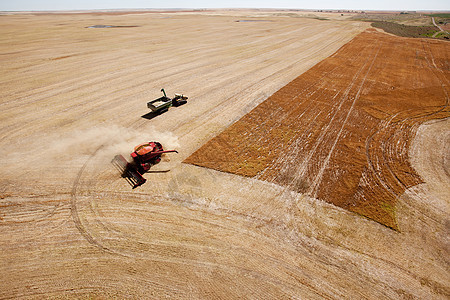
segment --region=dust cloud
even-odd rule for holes
[[[76,130],[57,135],[49,135],[37,136],[28,138],[26,143],[7,155],[6,159],[11,162],[18,164],[22,162],[44,165],[59,163],[75,163],[95,154],[97,161],[105,162],[110,161],[116,154],[121,154],[127,158],[137,144],[152,141],[159,141],[165,149],[174,149],[179,146],[178,139],[175,135],[170,132],[161,132],[153,128],[142,131],[113,125],[111,126],[96,126],[91,128],[80,130]]]

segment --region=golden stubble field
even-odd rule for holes
[[[367,28],[366,24],[327,15],[330,20],[319,20],[308,14],[297,17],[277,12],[210,12],[107,14],[12,14],[0,16],[1,105],[0,118],[0,263],[0,298],[164,298],[330,298],[447,298],[449,294],[448,247],[448,204],[449,186],[448,167],[449,123],[446,119],[423,124],[411,144],[410,161],[424,182],[406,190],[397,203],[397,231],[322,201],[275,184],[182,163],[184,159],[299,75],[332,54]],[[108,162],[117,153],[128,155],[134,145],[147,140],[159,140],[168,148],[175,148],[180,152],[169,156],[153,170],[166,172],[145,174],[148,183],[133,191]],[[142,118],[148,113],[146,102],[159,96],[163,86],[170,95],[178,91],[191,97],[188,103],[153,119]],[[86,28],[94,25],[124,26],[113,28]]]

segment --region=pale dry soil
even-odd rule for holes
[[[228,13],[221,15],[147,13],[127,15],[36,15],[27,14],[0,16],[0,125],[0,275],[0,298],[169,298],[188,299],[206,298],[295,299],[353,298],[388,299],[397,298],[446,299],[449,295],[448,247],[449,151],[449,120],[428,123],[420,128],[411,151],[412,162],[426,183],[407,190],[400,200],[397,214],[400,232],[326,203],[288,190],[280,186],[181,163],[186,157],[300,74],[330,55],[366,28],[367,24],[348,21],[322,21],[309,18],[261,17],[272,22],[235,22],[243,17]],[[148,183],[132,191],[109,162],[116,153],[128,154],[134,145],[147,140],[159,140],[168,148],[176,148],[180,154],[170,154],[153,170],[170,172],[145,174]],[[159,96],[163,86],[170,95],[177,92],[190,96],[189,103],[150,120],[140,117],[148,112],[146,102]],[[93,25],[140,26],[116,28],[85,28]]]

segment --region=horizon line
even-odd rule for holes
[[[172,11],[187,10],[193,10],[191,11],[200,10],[261,10],[302,11],[327,12],[341,11],[356,12],[366,11],[377,12],[431,12],[435,11],[444,12],[450,12],[450,10],[442,9],[406,9],[402,10],[396,9],[359,9],[341,8],[337,9],[319,8],[272,8],[268,7],[262,8],[255,8],[249,7],[247,8],[235,7],[211,8],[183,7],[178,8],[101,8],[79,9],[43,9],[21,10],[0,10],[0,12],[79,12],[102,11],[155,11],[168,10]]]

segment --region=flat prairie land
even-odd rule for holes
[[[441,42],[398,38],[367,30],[368,24],[334,14],[231,10],[226,11],[59,13],[5,13],[0,16],[0,252],[0,299],[23,298],[79,298],[272,299],[289,298],[446,299],[450,296],[448,239],[449,159],[448,77],[449,47]],[[133,190],[109,162],[118,153],[127,157],[136,144],[153,140],[160,141],[166,149],[177,149],[180,153],[168,155],[145,176],[147,183]],[[228,163],[243,164],[245,153],[221,147],[209,152],[210,143],[235,127],[251,136],[251,143],[235,144],[258,152],[259,139],[278,138],[277,153],[263,152],[252,168],[224,170],[221,164],[200,167],[182,161],[221,159]],[[179,92],[190,96],[187,104],[151,118],[145,102],[160,97],[162,87],[170,97]],[[346,206],[350,197],[361,209],[362,200],[351,195],[365,195],[370,205],[380,204],[387,217],[376,219],[369,213]],[[286,116],[286,127],[281,118],[263,118],[258,124],[267,131],[242,127],[244,119],[254,126],[254,113],[273,101],[277,102],[265,111]],[[225,140],[233,143],[248,136],[231,136]],[[393,94],[404,102],[387,99]],[[393,60],[401,52],[406,59]],[[305,173],[295,173],[300,166]]]
[[[448,103],[450,71],[448,65],[450,59],[448,42],[396,38],[370,28],[349,42],[333,55],[318,64],[275,93],[253,110],[202,147],[185,161],[197,165],[277,183],[296,191],[318,198],[363,215],[397,230],[395,212],[396,200],[409,188],[423,182],[411,166],[409,160],[409,148],[419,125],[433,119],[444,119],[450,117]]]

